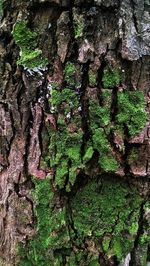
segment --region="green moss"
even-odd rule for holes
[[[68,166],[68,162],[66,158],[66,161],[64,157],[61,162],[61,159],[58,166],[57,164],[55,179],[56,183],[59,187],[60,189],[64,187],[66,179],[66,178],[68,175],[68,170],[69,172]],[[61,155],[60,159],[62,157]]]
[[[140,244],[142,244],[149,243],[150,241],[150,237],[149,234],[148,236],[146,232],[145,234],[143,234],[141,235],[139,240]]]
[[[102,169],[106,172],[111,172],[109,171],[115,172],[118,168],[119,166],[115,158],[113,158],[112,154],[111,156],[107,155],[108,156],[104,155],[102,156],[100,156],[99,161],[99,163]]]
[[[124,256],[122,255],[124,250],[124,245],[122,240],[119,236],[117,237],[113,240],[113,251],[116,256],[120,262],[122,260]]]
[[[29,29],[26,21],[19,21],[21,22],[17,22],[15,26],[14,25],[13,36],[14,38],[16,43],[19,45],[20,49],[20,57],[17,62],[17,64],[24,66],[26,68],[34,69],[35,68],[40,67],[44,68],[48,63],[48,60],[42,56],[42,52],[37,46],[37,33],[34,32]]]
[[[92,157],[94,153],[93,147],[91,146],[89,147],[88,147],[84,155],[83,159],[83,163],[87,163]]]
[[[120,74],[118,69],[112,69],[106,68],[104,71],[103,77],[102,80],[104,88],[112,88],[118,86],[120,82]]]
[[[129,155],[128,156],[128,163],[131,164],[135,163],[138,159],[139,157],[139,153],[137,148],[133,147],[130,151]]]
[[[102,101],[100,106],[98,99],[89,99],[89,117],[90,119],[89,124],[91,131],[91,137],[93,144],[93,148],[98,151],[100,156],[99,159],[99,164],[103,171],[110,172],[110,171],[114,172],[118,169],[119,165],[113,155],[109,141],[110,130],[114,130],[114,126],[111,122],[111,106],[112,100],[111,91],[107,90],[103,90],[101,94]],[[138,134],[142,130],[146,123],[147,118],[147,114],[145,110],[145,105],[144,96],[143,92],[137,91],[128,91],[124,92],[118,92],[118,112],[116,116],[116,128],[127,129],[130,136],[134,136]],[[137,156],[133,155],[133,150],[131,155],[130,153],[128,160],[129,162],[137,159]]]
[[[105,133],[104,129],[100,128],[96,129],[94,131],[93,137],[92,135],[93,145],[94,149],[98,151],[100,155],[99,160],[99,164],[103,171],[109,172],[113,172],[117,170],[118,168],[118,164],[116,160],[112,154],[109,142],[106,134]]]
[[[64,79],[69,86],[75,86],[75,77],[76,69],[75,64],[71,62],[67,62],[65,66],[64,73]]]
[[[0,0],[0,20],[1,18],[1,17],[3,13],[3,0]]]
[[[90,236],[97,242],[102,243],[102,248],[106,255],[110,256],[115,255],[118,259],[120,261],[131,251],[134,245],[135,238],[138,230],[138,225],[135,229],[133,234],[133,224],[139,220],[140,212],[140,206],[142,199],[139,195],[137,189],[130,190],[127,185],[122,181],[116,180],[112,183],[112,179],[107,179],[107,177],[103,177],[103,184],[99,193],[98,185],[95,181],[91,181],[83,188],[79,191],[77,193],[71,201],[72,211],[75,230],[77,230],[77,234],[80,239],[84,239]],[[111,235],[111,242],[109,236],[109,235]]]
[[[107,253],[108,249],[109,251],[110,241],[111,241],[110,237],[105,236],[103,239],[102,243],[102,247],[105,253]]]
[[[31,47],[36,48],[36,43],[37,33],[33,32],[28,28],[27,23],[26,21],[19,21],[21,22],[17,22],[14,27],[13,34],[13,38],[14,36],[15,41],[20,47],[24,47],[24,48],[28,47],[33,48]]]
[[[144,214],[145,212],[145,216],[146,220],[145,218],[143,228],[143,233],[141,235],[139,240],[140,244],[145,245],[145,244],[149,244],[150,242],[150,222],[148,217],[150,210],[150,200],[146,200],[148,201],[144,204],[143,208]]]
[[[108,137],[110,130],[110,123],[111,125],[110,118],[110,114],[111,96],[111,92],[107,91],[102,93],[103,101],[106,105],[100,106],[98,100],[91,100],[90,99],[89,104],[90,126],[92,135],[91,139],[92,137],[93,148],[99,152],[99,164],[102,170],[108,172],[113,172],[117,170],[119,165],[118,164],[112,153]]]
[[[43,58],[42,53],[42,51],[38,49],[34,49],[36,50],[23,50],[21,55],[20,60],[19,58],[17,62],[19,66],[20,65],[21,65],[28,68],[33,69],[36,67],[38,67],[42,68],[46,66],[47,64],[47,60]]]
[[[73,25],[74,27],[75,39],[76,39],[80,37],[82,37],[84,28],[84,23],[83,16],[78,14],[78,13],[75,12],[75,8],[73,14],[73,23],[74,21]]]
[[[28,241],[26,246],[19,245],[18,250],[21,260],[19,264],[20,266],[29,265],[38,265],[42,266],[55,265],[60,265],[57,263],[61,262],[61,257],[57,256],[56,258],[54,257],[53,250],[63,247],[69,247],[70,238],[69,235],[66,223],[66,211],[65,207],[56,209],[53,204],[53,198],[54,196],[50,182],[49,178],[44,180],[33,179],[35,185],[35,189],[33,194],[35,201],[35,208],[34,210],[36,215],[37,221],[37,230],[35,237],[31,240]]]
[[[99,259],[98,258],[96,259],[92,259],[89,264],[89,266],[100,266]]]
[[[78,173],[78,169],[82,168],[81,152],[81,148],[82,140],[83,133],[81,129],[81,119],[80,115],[78,111],[79,104],[78,99],[76,92],[70,89],[66,88],[62,90],[56,88],[52,88],[51,95],[49,102],[52,109],[54,113],[59,113],[57,124],[58,127],[57,130],[50,130],[50,141],[49,150],[50,162],[50,166],[56,169],[55,181],[59,188],[63,188],[66,184],[66,190],[69,191],[74,184]],[[68,185],[65,183],[69,176]],[[67,117],[69,113],[69,118]]]
[[[130,136],[134,136],[140,133],[140,132],[144,127],[146,123],[147,119],[147,114],[145,108],[146,107],[145,104],[144,95],[142,91],[127,91],[123,92],[118,92],[118,113],[116,119],[117,117],[117,123],[121,125],[126,125],[128,132]]]
[[[96,101],[92,100],[90,102],[89,112],[90,110],[91,123],[91,127],[94,128],[105,126],[109,125],[110,121],[110,109],[106,106],[99,106],[99,105]]]
[[[89,78],[89,85],[92,87],[96,86],[97,82],[97,74],[93,71],[90,69],[88,74]]]
[[[63,88],[65,89],[61,90],[58,88],[52,88],[51,96],[49,100],[49,102],[53,107],[56,113],[59,110],[60,106],[63,102],[67,102],[65,103],[69,104],[69,110],[67,107],[67,112],[66,111],[66,107],[65,105],[65,110],[64,110],[66,114],[69,111],[74,107],[75,108],[77,108],[79,104],[78,101],[76,93],[68,88]]]
[[[136,234],[139,226],[138,221],[136,221],[132,223],[129,229],[130,234],[134,235],[135,234]]]
[[[101,153],[104,154],[108,153],[110,145],[109,146],[109,142],[107,138],[107,137],[103,128],[98,128],[94,130],[94,133],[92,137],[93,143],[93,145],[94,149],[95,149]]]

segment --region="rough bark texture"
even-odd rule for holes
[[[53,265],[81,266],[88,265],[92,266],[119,265],[146,266],[150,258],[150,201],[149,197],[150,187],[150,126],[149,122],[150,84],[150,0],[73,0],[8,0],[3,2],[3,9],[0,13],[2,19],[0,29],[0,258],[0,265],[40,266]]]

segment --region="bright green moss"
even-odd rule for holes
[[[63,188],[66,184],[66,190],[69,191],[74,184],[78,173],[78,169],[83,168],[81,157],[81,148],[83,133],[81,129],[81,119],[80,115],[78,111],[79,104],[78,99],[76,92],[70,89],[66,88],[62,90],[58,88],[52,88],[51,95],[49,102],[52,109],[54,113],[59,113],[57,124],[58,127],[57,130],[50,130],[50,141],[49,150],[50,162],[50,166],[56,169],[55,181],[59,188]],[[69,176],[68,185],[65,183]]]
[[[116,117],[117,121],[118,124],[122,125],[126,125],[128,132],[130,136],[134,136],[140,133],[140,132],[144,127],[146,123],[147,119],[147,114],[145,108],[146,107],[145,104],[144,95],[142,91],[127,91],[123,92],[118,92],[118,113]]]
[[[122,255],[124,250],[124,244],[121,238],[119,236],[117,237],[113,240],[113,251],[116,256],[120,262],[122,260],[124,256]]]
[[[131,234],[133,235],[137,233],[138,227],[139,226],[138,221],[136,221],[132,223],[129,229],[130,234]]]
[[[102,243],[102,247],[105,253],[107,253],[107,252],[109,249],[111,238],[106,236],[105,238],[104,236]]]
[[[82,37],[84,28],[84,23],[83,16],[78,14],[78,13],[75,12],[75,8],[73,14],[73,24],[74,28],[75,38],[76,39],[80,37]]]
[[[66,113],[66,107],[65,105],[65,110],[64,110],[66,114],[69,111],[70,111],[72,107],[77,108],[79,104],[78,101],[76,93],[68,88],[64,88],[62,91],[58,88],[52,88],[51,96],[49,100],[49,102],[53,107],[56,113],[58,111],[59,107],[61,104],[61,103],[65,102],[69,104],[69,109],[67,107],[67,112]]]
[[[64,73],[64,78],[66,82],[69,86],[75,86],[75,77],[76,69],[75,64],[71,62],[67,62],[65,66]]]
[[[94,153],[94,150],[92,146],[91,146],[89,147],[88,147],[83,158],[83,163],[87,163],[92,157]]]
[[[109,171],[115,172],[118,168],[119,165],[118,164],[115,158],[113,158],[112,154],[111,156],[107,155],[107,157],[105,154],[104,156],[100,156],[99,161],[99,163],[102,169],[106,172],[111,172]]]
[[[28,47],[32,48],[36,48],[36,43],[37,33],[33,32],[28,28],[27,23],[26,21],[19,21],[21,22],[17,22],[15,26],[14,25],[13,36],[14,38],[16,43],[21,47],[23,48],[24,46],[24,48]]]
[[[141,235],[139,240],[141,244],[149,243],[150,241],[150,237],[149,234],[148,236],[146,232],[145,234]]]
[[[91,131],[91,137],[93,144],[93,148],[99,152],[99,164],[103,171],[108,172],[112,171],[113,172],[118,169],[119,165],[114,157],[110,146],[109,139],[110,130],[114,130],[114,126],[111,122],[111,106],[112,100],[111,91],[107,90],[103,90],[101,95],[102,99],[101,106],[99,103],[98,99],[89,99],[89,115],[90,119],[89,124]],[[138,134],[144,127],[146,123],[147,118],[147,114],[145,110],[145,105],[144,96],[143,92],[138,91],[138,92],[127,91],[125,92],[118,92],[118,112],[116,115],[116,124],[115,128],[128,129],[129,136],[134,136]],[[132,150],[132,154],[129,155],[128,160],[129,162],[138,159],[137,155]]]
[[[102,80],[104,88],[112,88],[118,86],[120,82],[120,74],[118,69],[113,69],[113,70],[108,68],[104,70],[104,72]]]
[[[110,145],[106,135],[104,129],[100,128],[96,129],[94,131],[93,137],[92,135],[93,145],[94,149],[98,151],[100,155],[99,160],[99,164],[103,171],[109,172],[113,172],[117,170],[118,168],[118,164],[116,160],[113,156],[111,152]]]
[[[57,164],[55,179],[56,183],[59,187],[60,189],[64,187],[66,179],[66,178],[68,175],[68,163],[67,158],[65,161],[65,158],[62,158],[62,162],[61,159],[58,165]]]
[[[26,21],[19,21],[21,22],[17,22],[14,28],[13,32],[13,36],[15,40],[15,42],[19,45],[20,49],[20,57],[17,62],[17,64],[24,66],[25,68],[29,68],[32,69],[40,67],[40,68],[44,68],[48,64],[48,60],[42,56],[42,52],[37,46],[37,33],[34,32],[29,29]]]
[[[81,157],[80,146],[74,146],[72,147],[68,147],[67,151],[66,152],[66,153],[68,156],[70,160],[74,162],[74,165],[78,166],[76,167],[80,166],[81,162]]]
[[[104,154],[108,153],[109,149],[109,142],[105,133],[104,129],[102,128],[98,128],[94,130],[94,133],[92,137],[93,143],[93,145],[94,149],[95,149],[102,153],[103,154]]]
[[[121,180],[117,180],[114,182],[106,177],[103,177],[103,186],[99,189],[98,184],[94,181],[89,182],[85,187],[78,191],[75,197],[71,200],[72,212],[73,216],[74,226],[78,233],[78,237],[81,239],[91,236],[96,242],[96,238],[99,242],[102,242],[102,250],[109,256],[116,255],[120,262],[132,249],[134,245],[135,238],[138,230],[138,226],[134,227],[133,231],[133,223],[138,222],[140,214],[140,206],[142,199],[136,190],[130,190],[126,184]],[[109,235],[111,235],[111,240],[110,242]]]
[[[35,189],[33,194],[35,201],[35,212],[37,220],[37,231],[35,237],[31,240],[28,241],[26,247],[23,247],[23,245],[19,245],[18,250],[19,256],[20,254],[21,260],[18,266],[33,265],[39,266],[60,265],[57,263],[61,261],[61,256],[54,257],[53,250],[63,247],[69,247],[70,238],[69,235],[66,222],[66,211],[65,207],[61,208],[54,208],[53,201],[54,194],[53,194],[51,185],[49,179],[42,180],[34,179]]]
[[[38,49],[36,49],[32,51],[27,50],[23,50],[20,58],[17,62],[18,64],[28,68],[33,69],[38,66],[38,67],[42,68],[46,66],[47,62],[47,60],[43,58],[42,53],[42,51]]]
[[[93,100],[91,100],[90,103],[89,109],[91,120],[91,127],[94,128],[100,127],[103,126],[107,126],[110,122],[110,109],[106,106],[108,105],[104,106],[100,106],[99,103]]]
[[[93,148],[99,152],[99,164],[102,170],[108,172],[113,172],[117,170],[119,165],[118,164],[112,153],[110,145],[108,138],[108,135],[110,131],[110,113],[111,97],[111,93],[107,91],[106,90],[106,94],[104,91],[102,95],[104,100],[103,100],[105,104],[106,105],[100,106],[98,101],[94,100],[90,100],[89,103],[90,124],[90,125],[92,136]]]

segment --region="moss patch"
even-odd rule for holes
[[[116,171],[119,165],[118,164],[112,153],[112,152],[109,140],[110,126],[111,125],[110,116],[111,95],[111,91],[106,91],[106,94],[104,91],[102,94],[103,98],[103,102],[104,104],[100,106],[98,100],[89,99],[89,105],[90,125],[91,133],[92,137],[92,141],[94,150],[98,151],[99,155],[99,164],[102,170],[106,172],[112,172]]]
[[[140,132],[144,127],[146,123],[147,119],[147,114],[145,108],[146,107],[145,104],[144,95],[142,91],[127,91],[123,92],[118,92],[118,113],[116,117],[118,125],[126,125],[128,132],[130,136],[134,136],[140,133]]]
[[[110,180],[105,177],[105,181],[103,178],[103,185],[99,193],[98,184],[94,181],[88,183],[83,189],[79,191],[71,202],[71,204],[73,211],[73,216],[74,226],[78,233],[77,232],[78,237],[82,239],[90,237],[94,237],[101,243],[101,247],[108,256],[113,255],[117,256],[118,260],[121,261],[131,250],[134,245],[135,236],[137,232],[138,228],[137,223],[139,218],[140,212],[139,214],[140,209],[141,199],[136,190],[129,190],[126,184],[122,181],[118,181],[114,183]],[[132,231],[134,222],[136,225]],[[109,240],[111,235],[111,241]]]
[[[52,189],[49,179],[41,180],[34,179],[35,187],[34,194],[33,194],[35,201],[35,212],[37,220],[37,232],[34,238],[28,241],[26,247],[21,244],[18,249],[19,256],[20,254],[21,260],[18,266],[33,265],[39,266],[57,265],[61,264],[56,264],[59,256],[55,257],[52,250],[62,248],[69,247],[69,243],[70,239],[66,222],[66,211],[65,207],[59,208],[55,208],[53,200],[54,195]],[[62,257],[58,260],[61,261]]]
[[[120,81],[121,77],[120,79],[120,74],[118,69],[114,69],[106,68],[104,71],[103,77],[102,80],[104,88],[112,88],[117,86],[118,84],[119,86]]]
[[[50,166],[56,169],[55,181],[59,188],[65,188],[66,180],[69,176],[69,180],[66,189],[70,191],[70,188],[75,182],[78,172],[82,167],[81,152],[81,148],[83,133],[81,127],[81,119],[80,115],[78,111],[79,105],[78,97],[75,91],[67,88],[61,90],[53,88],[51,93],[50,104],[53,108],[54,112],[59,114],[57,121],[57,130],[51,129],[50,134],[49,157],[50,155]]]
[[[18,65],[21,65],[25,67],[26,68],[34,69],[35,68],[44,68],[48,64],[48,60],[47,59],[43,57],[42,52],[37,46],[37,33],[34,32],[29,29],[26,21],[20,21],[22,22],[17,22],[14,28],[13,32],[13,36],[15,40],[15,42],[19,45],[20,49],[20,57],[17,62]]]
[[[68,86],[75,86],[76,82],[75,78],[76,68],[74,63],[72,62],[67,62],[65,66],[64,73],[64,79],[66,82]]]
[[[82,37],[84,28],[84,21],[83,16],[78,14],[76,11],[76,9],[73,9],[73,24],[74,28],[75,38],[76,39],[80,37]]]

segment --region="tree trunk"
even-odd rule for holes
[[[6,0],[3,4],[3,11],[0,3],[1,24],[0,29],[0,265],[41,266],[103,266],[107,265],[146,266],[150,260],[150,201],[149,197],[150,187],[150,128],[149,124],[150,82],[150,4],[149,0],[46,0]]]

